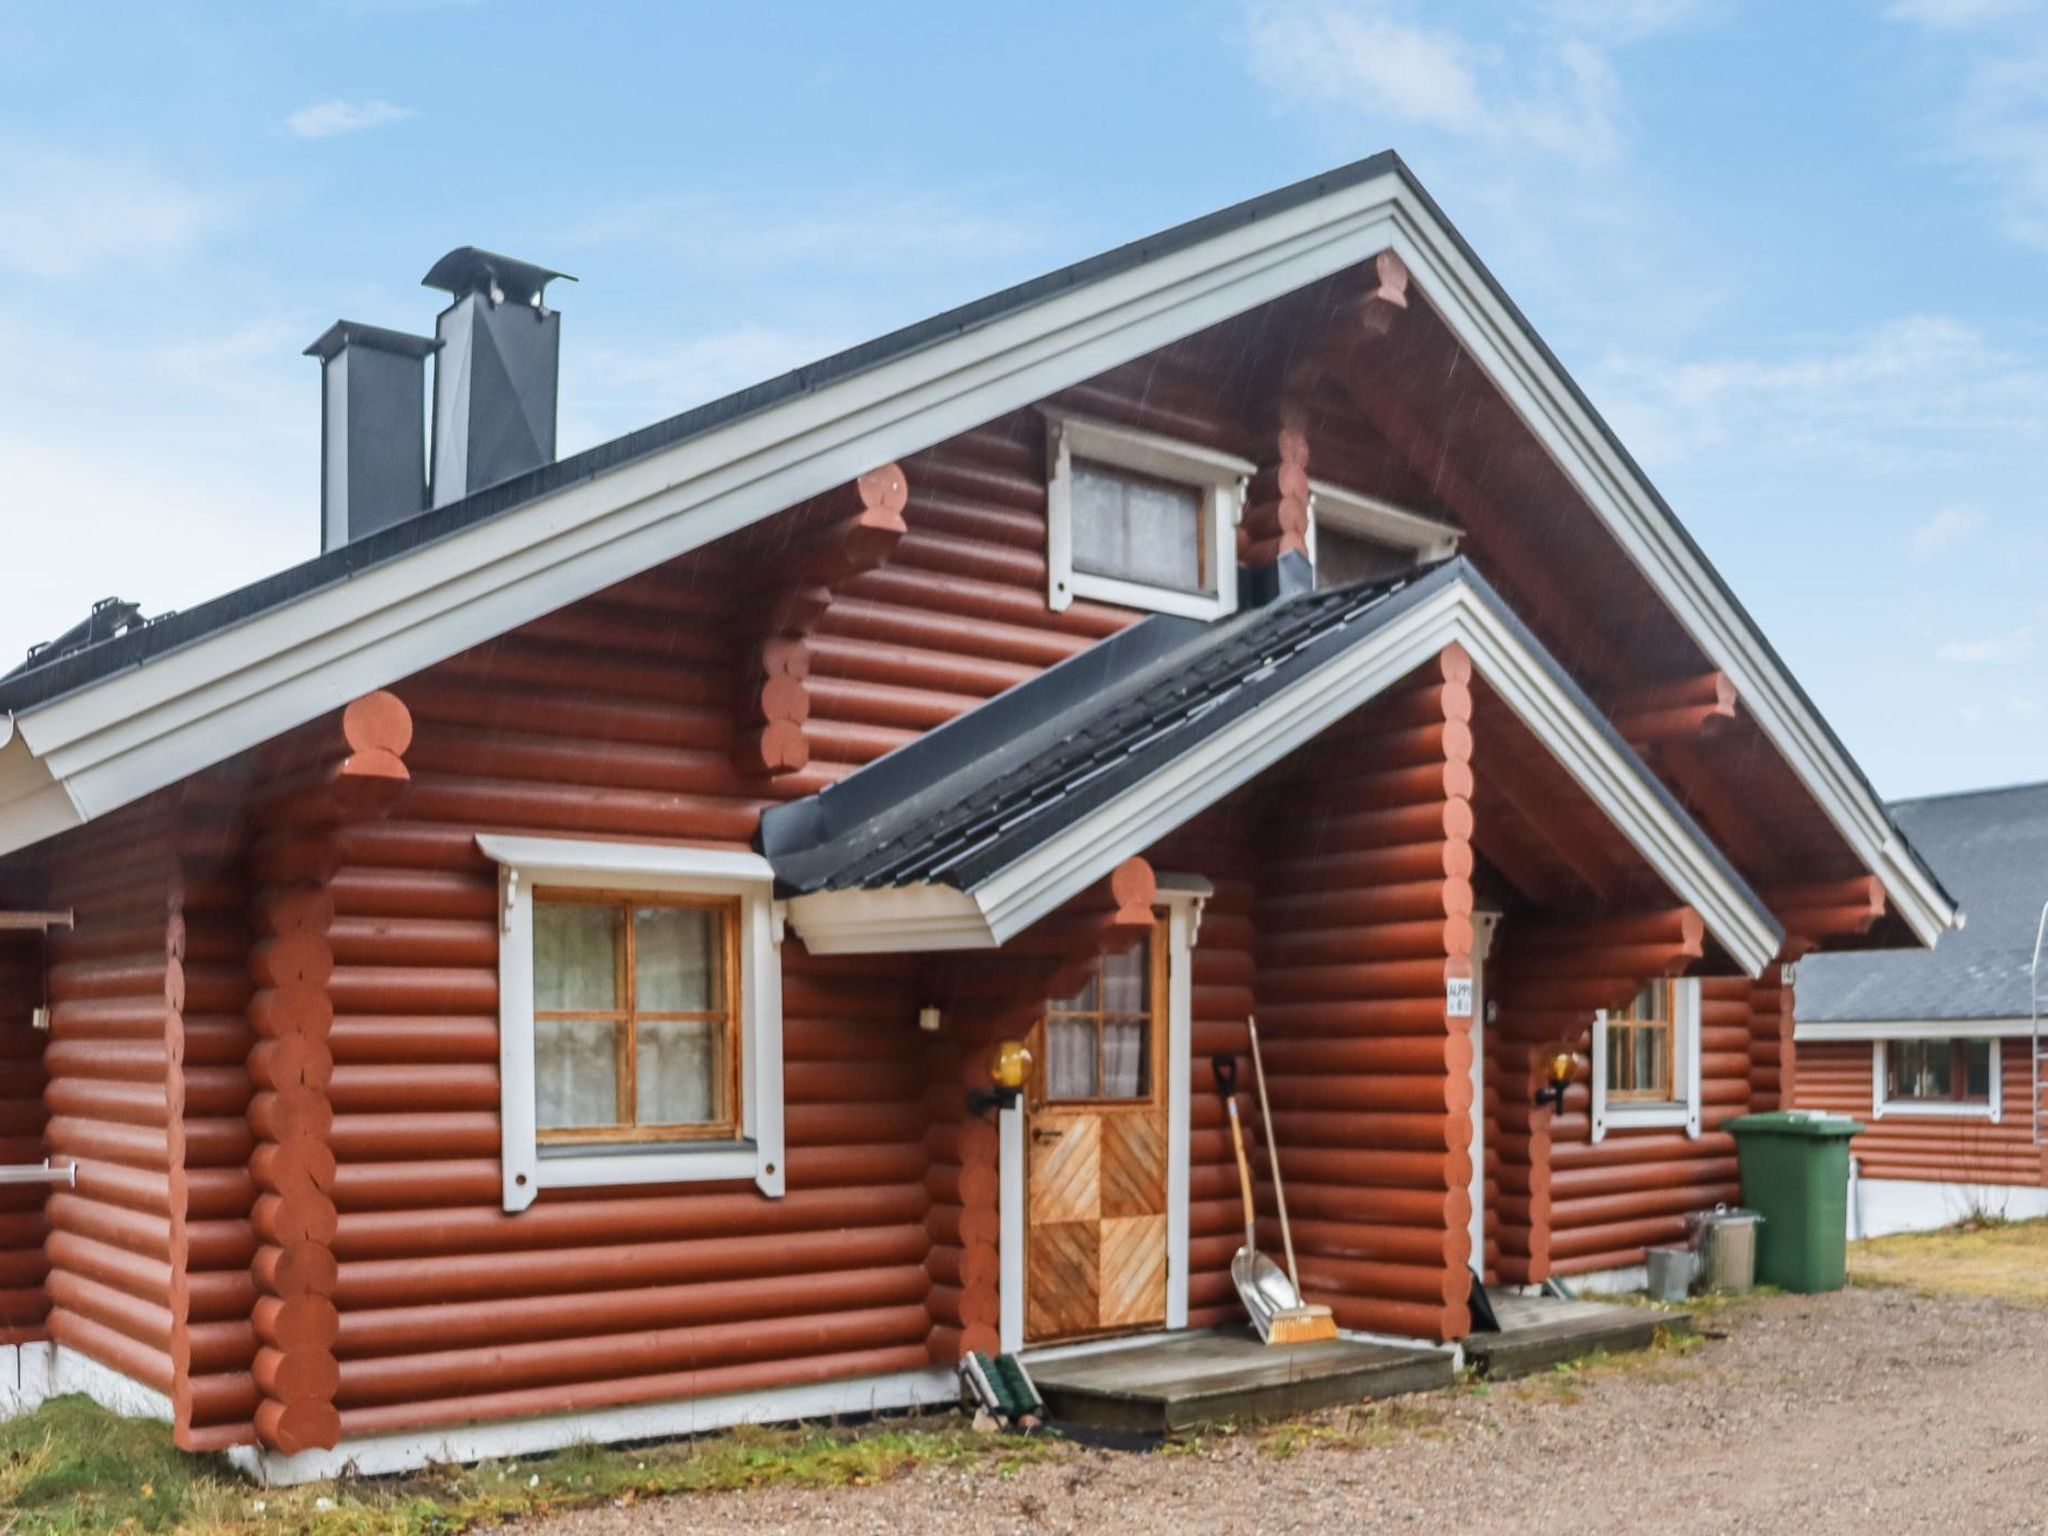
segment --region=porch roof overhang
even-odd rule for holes
[[[814,953],[841,953],[991,947],[1002,943],[1454,644],[1678,898],[1698,910],[1711,935],[1747,974],[1758,975],[1780,950],[1784,932],[1758,895],[1476,570],[1461,557],[1393,580],[1296,596],[1214,625],[1156,615],[810,797],[765,812],[760,841],[787,898],[788,921]]]

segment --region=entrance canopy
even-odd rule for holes
[[[1448,648],[1461,645],[1499,698],[1747,974],[1758,975],[1779,951],[1784,932],[1756,893],[1479,573],[1461,557],[1384,581],[1293,596],[1215,624],[1155,615],[813,796],[765,812],[760,836],[798,934],[815,954],[977,948],[999,945]]]

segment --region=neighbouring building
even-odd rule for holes
[[[1850,1216],[1852,1236],[1937,1228],[1977,1216],[2012,1218],[2048,1216],[2048,1177],[2044,1177],[2034,965],[2048,903],[2048,784],[2032,784],[1911,800],[1892,806],[1896,821],[1967,910],[1968,922],[1923,951],[1816,956],[1798,968],[1796,1037],[1801,1065],[1796,1105],[1851,1114],[1868,1128],[1851,1143],[1856,1170]]]
[[[433,338],[345,322],[323,335],[322,554],[249,588],[156,621],[110,607],[0,681],[0,1153],[0,1317],[17,1399],[85,1389],[278,1479],[949,1398],[960,1352],[1230,1322],[1241,1217],[1213,1064],[1259,1019],[1305,1288],[1349,1329],[1440,1342],[1467,1334],[1472,1271],[1501,1286],[1627,1270],[1738,1184],[1726,1119],[1793,1097],[1791,960],[1829,946],[1932,945],[1956,909],[1770,646],[1588,401],[1398,158],[1385,154],[1168,230],[563,460],[553,454],[558,315],[547,269],[464,248],[428,274],[450,298]],[[1021,1103],[991,1102],[989,1058],[1007,1040],[1033,1053]],[[1536,1096],[1559,1050],[1577,1057],[1560,1105]]]

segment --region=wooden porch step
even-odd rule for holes
[[[1490,1290],[1489,1295],[1502,1329],[1497,1333],[1472,1333],[1462,1341],[1466,1362],[1474,1373],[1495,1381],[1525,1376],[1592,1354],[1629,1352],[1650,1348],[1660,1331],[1668,1336],[1692,1331],[1691,1314],[1543,1296],[1529,1297]]]
[[[1321,1408],[1448,1386],[1454,1375],[1450,1353],[1425,1347],[1402,1347],[1342,1339],[1306,1345],[1267,1347],[1249,1329],[1206,1331],[1138,1341],[1126,1346],[1050,1359],[1026,1358],[1026,1365],[1054,1417],[1071,1422],[1127,1432],[1163,1433],[1205,1424],[1269,1420]]]

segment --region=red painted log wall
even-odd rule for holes
[[[44,1036],[31,1026],[31,1015],[42,999],[44,964],[40,936],[0,933],[0,1163],[32,1164],[44,1158]],[[44,1207],[47,1191],[39,1186],[0,1187],[0,1346],[42,1339],[47,1309]]]
[[[2030,1042],[2021,1038],[2000,1041],[2001,1117],[1996,1124],[1982,1118],[1895,1115],[1874,1119],[1874,1043],[1869,1041],[1810,1042],[1801,1046],[1796,1107],[1850,1115],[1869,1127],[1850,1144],[1862,1175],[1869,1178],[2002,1185],[2041,1185],[2044,1181],[2040,1151],[2032,1144]]]
[[[1467,1332],[1472,1107],[1470,1019],[1446,1017],[1446,980],[1471,975],[1470,661],[1455,647],[1363,713],[1378,729],[1365,745],[1304,753],[1292,792],[1274,793],[1259,844],[1255,993],[1267,1052],[1273,1115],[1304,1288],[1311,1300],[1331,1304],[1341,1326],[1447,1340]]]

